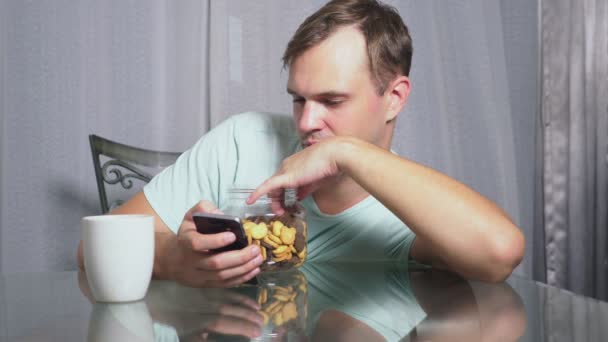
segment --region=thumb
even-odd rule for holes
[[[203,201],[200,201],[189,210],[186,214],[185,220],[186,219],[192,220],[192,217],[195,212],[214,213],[222,213],[215,205],[213,202],[205,200],[201,200]]]

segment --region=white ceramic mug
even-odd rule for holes
[[[97,302],[124,302],[141,300],[145,295],[151,279],[154,259],[154,217],[146,215],[104,215],[102,216],[91,216],[82,218],[82,229],[85,270],[91,291]]]

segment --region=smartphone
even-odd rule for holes
[[[207,334],[206,341],[220,342],[247,342],[251,341],[251,339],[245,336],[239,335],[232,335],[214,332],[208,332]]]
[[[235,234],[236,239],[232,244],[213,250],[215,252],[221,252],[235,250],[239,250],[248,246],[247,239],[241,221],[238,217],[228,215],[205,213],[199,212],[193,214],[193,219],[198,232],[202,234],[214,234],[229,231]]]

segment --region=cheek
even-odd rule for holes
[[[382,140],[386,132],[386,125],[383,104],[382,106],[382,101],[379,100],[375,101],[369,101],[367,104],[365,114],[365,125],[362,127],[365,131],[368,141],[372,142],[377,143]]]
[[[369,116],[368,119],[374,121],[382,121],[383,119],[382,115],[383,109],[383,103],[381,99],[375,99],[366,103],[366,112]]]
[[[377,116],[375,107],[368,102],[360,101],[362,102],[353,102],[348,105],[341,108],[334,113],[327,121],[327,126],[332,128],[335,134],[340,135],[352,135],[366,140],[370,140],[375,136],[378,129]]]
[[[367,101],[364,111],[365,111],[365,121],[369,126],[370,130],[377,131],[380,127],[384,126],[384,118],[382,109],[382,105],[381,101]]]

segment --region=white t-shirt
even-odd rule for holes
[[[144,194],[153,208],[163,221],[172,231],[177,232],[186,212],[200,200],[210,200],[221,209],[226,206],[228,189],[235,184],[255,188],[275,173],[283,160],[301,149],[300,141],[291,117],[277,114],[250,112],[232,116],[202,137],[191,149],[183,153],[175,163],[156,176],[144,188]],[[407,226],[372,196],[336,215],[327,215],[320,211],[313,198],[309,196],[301,202],[307,212],[308,240],[308,253],[307,262],[326,261],[358,261],[407,260],[415,235]]]

